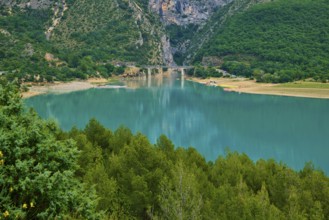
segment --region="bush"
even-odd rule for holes
[[[77,158],[79,154],[74,142],[68,139],[64,140],[59,139],[57,135],[61,132],[53,122],[41,120],[33,111],[26,112],[23,107],[18,90],[12,85],[4,87],[0,84],[0,199],[0,211],[3,215],[13,219],[49,219],[66,218],[70,216],[89,219],[96,218],[98,214],[95,214],[96,202],[96,196],[92,189],[87,190],[82,183],[77,180],[74,175],[77,168]]]

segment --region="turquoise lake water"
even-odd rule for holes
[[[161,134],[167,135],[176,146],[188,147],[193,146],[208,160],[214,160],[220,155],[224,155],[227,148],[231,150],[245,153],[254,160],[261,158],[267,159],[272,158],[298,170],[304,167],[305,162],[312,161],[316,168],[320,168],[329,174],[329,100],[260,95],[242,94],[231,92],[226,92],[217,87],[210,87],[188,81],[184,82],[178,79],[152,79],[152,81],[142,81],[130,82],[137,88],[103,89],[94,89],[57,95],[53,94],[38,96],[25,100],[27,106],[33,107],[42,118],[54,118],[64,130],[68,130],[75,126],[83,128],[93,116],[105,126],[114,130],[122,125],[131,129],[134,133],[139,131],[147,135],[153,144]]]

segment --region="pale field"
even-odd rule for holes
[[[107,79],[101,78],[90,78],[89,80],[83,81],[62,82],[47,83],[43,85],[34,84],[30,84],[29,91],[21,93],[23,98],[28,98],[34,96],[43,94],[52,93],[58,94],[65,93],[82,90],[86,90],[92,88],[94,88],[101,84],[107,83],[108,81]]]
[[[276,95],[287,96],[303,97],[316,98],[322,98],[329,99],[329,83],[303,82],[297,82],[282,84],[256,83],[255,81],[244,78],[211,78],[203,79],[192,77],[187,79],[210,86],[220,86],[226,91],[256,94]],[[27,98],[38,95],[49,93],[53,93],[58,94],[94,88],[100,85],[113,81],[113,82],[120,81],[120,79],[116,77],[108,79],[100,78],[91,78],[85,81],[59,82],[52,83],[41,85],[34,84],[30,85],[28,92],[23,92],[22,94],[23,98]],[[134,88],[134,86],[128,84],[128,87]]]
[[[281,84],[260,83],[256,83],[254,80],[250,80],[245,78],[210,78],[204,79],[194,78],[190,78],[190,80],[204,84],[208,85],[217,86],[223,87],[225,91],[229,91],[242,93],[263,94],[269,95],[292,96],[299,97],[318,98],[322,98],[329,99],[329,84],[312,82],[300,82]]]

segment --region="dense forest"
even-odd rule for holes
[[[252,161],[247,155],[228,151],[225,156],[219,156],[216,161],[207,161],[193,148],[184,148],[176,146],[165,136],[160,136],[157,143],[153,144],[141,133],[134,134],[127,128],[121,127],[114,131],[107,129],[93,118],[83,130],[75,128],[68,132],[64,132],[52,121],[43,120],[32,110],[27,110],[22,103],[17,86],[3,81],[0,86],[0,208],[1,218],[8,219],[167,219],[312,219],[329,219],[329,179],[322,171],[314,169],[313,165],[309,163],[300,171],[294,171],[284,164],[271,160]]]
[[[123,62],[128,61],[138,64],[145,64],[162,63],[161,52],[158,47],[160,47],[159,42],[162,35],[162,31],[160,22],[154,14],[148,12],[147,8],[142,6],[146,3],[140,0],[132,1],[123,0],[113,1],[99,0],[96,5],[94,0],[81,0],[79,1],[73,1],[61,22],[56,29],[51,41],[55,44],[58,50],[59,57],[65,60],[75,59],[75,57],[82,58],[87,56],[91,57],[94,61],[103,63],[110,60]]]
[[[229,19],[216,31],[214,35],[202,49],[196,54],[194,62],[196,63],[201,62],[203,57],[212,56],[216,56],[223,62],[222,69],[226,70],[233,74],[256,78],[257,81],[278,83],[310,78],[324,82],[329,79],[329,35],[327,31],[329,28],[329,4],[328,0],[293,0],[287,1],[279,0],[273,2],[255,5],[246,10],[236,14]]]
[[[117,68],[109,62],[102,65],[97,64],[97,58],[81,50],[76,50],[73,52],[59,50],[53,42],[47,40],[44,32],[45,26],[48,22],[51,14],[51,10],[39,10],[27,9],[23,12],[18,8],[13,8],[11,17],[9,16],[6,8],[1,8],[0,10],[3,14],[0,18],[0,25],[2,32],[0,32],[0,70],[5,72],[8,79],[13,80],[15,77],[22,81],[31,81],[40,82],[58,80],[64,81],[79,78],[84,79],[90,76],[95,76],[97,72],[104,77],[111,76],[112,73],[119,74],[123,72],[123,68]],[[50,54],[53,57],[48,60],[45,57],[46,53]]]
[[[10,15],[8,10],[3,6],[0,10],[1,15],[0,18],[0,43],[0,70],[3,71],[8,72],[8,79],[13,79],[14,77],[23,78],[34,81],[34,75],[40,75],[50,80],[52,76],[58,76],[59,79],[62,79],[61,74],[65,74],[65,72],[60,72],[60,70],[54,66],[49,66],[44,58],[47,48],[51,47],[50,43],[46,41],[46,38],[43,30],[45,24],[48,20],[50,15],[50,10],[28,10],[22,13],[19,8],[15,8],[11,11],[12,15]]]

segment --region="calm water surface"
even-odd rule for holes
[[[220,155],[224,155],[227,147],[232,151],[244,152],[254,160],[261,158],[267,159],[272,158],[283,162],[296,169],[300,169],[304,166],[305,162],[312,161],[316,168],[321,168],[329,175],[329,100],[258,95],[244,94],[225,92],[220,88],[204,86],[196,83],[174,79],[152,79],[152,83],[142,80],[129,83],[136,89],[94,89],[58,95],[51,94],[34,97],[26,100],[26,104],[34,108],[44,118],[55,118],[64,130],[68,130],[75,126],[83,128],[93,116],[108,128],[115,129],[122,125],[129,127],[134,132],[140,131],[148,136],[153,144],[161,134],[165,134],[178,146],[188,147],[193,146],[209,160],[214,160]]]

